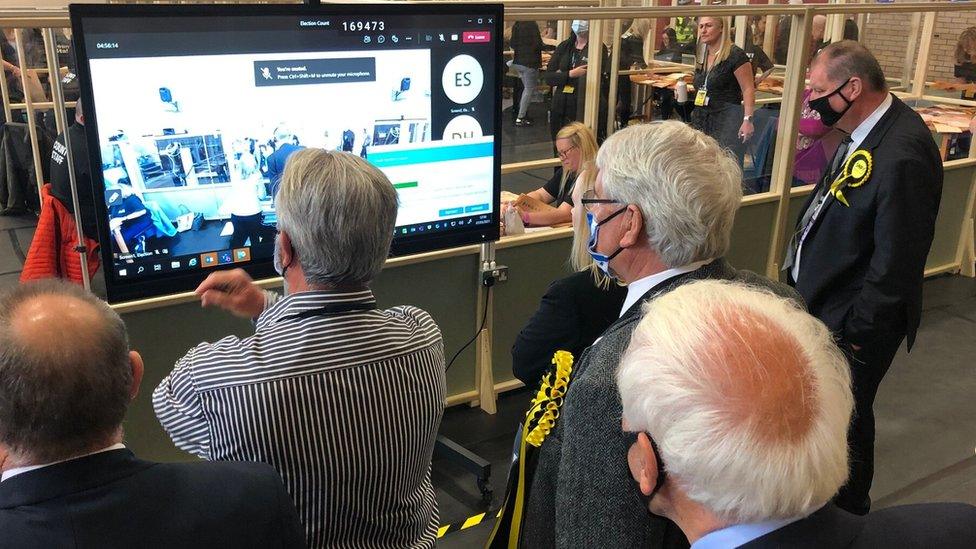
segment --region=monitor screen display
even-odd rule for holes
[[[274,275],[272,264],[276,228],[275,197],[288,156],[308,146],[358,155],[382,170],[397,189],[400,202],[392,253],[400,255],[498,239],[500,178],[499,98],[501,5],[458,5],[360,4],[313,6],[201,6],[75,5],[71,7],[93,177],[107,290],[111,301],[132,300],[192,289],[213,269],[244,267],[256,278]]]

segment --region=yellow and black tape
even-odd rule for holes
[[[438,539],[442,538],[448,534],[468,529],[483,523],[485,519],[494,516],[496,519],[501,513],[500,509],[497,511],[491,511],[485,512],[469,517],[463,521],[458,522],[441,526],[438,531]]]

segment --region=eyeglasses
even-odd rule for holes
[[[579,147],[576,145],[574,145],[564,150],[559,151],[557,148],[558,155],[560,159],[564,159],[567,158],[570,152]]]
[[[595,205],[602,204],[617,204],[622,203],[618,200],[612,199],[605,199],[597,198],[595,190],[589,190],[584,192],[580,201],[586,211],[592,213],[595,209]]]

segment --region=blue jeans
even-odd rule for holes
[[[538,82],[539,70],[514,63],[510,66],[518,73],[524,88],[519,106],[517,118],[521,119],[525,117],[532,98],[535,93],[538,86]]]

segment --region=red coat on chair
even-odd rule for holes
[[[80,256],[75,249],[78,242],[75,218],[59,200],[50,194],[50,184],[44,184],[42,191],[42,206],[39,220],[20,278],[21,282],[46,278],[62,278],[79,284],[83,282]],[[95,273],[99,267],[98,242],[84,236],[86,246],[89,252],[87,257],[89,276]]]

